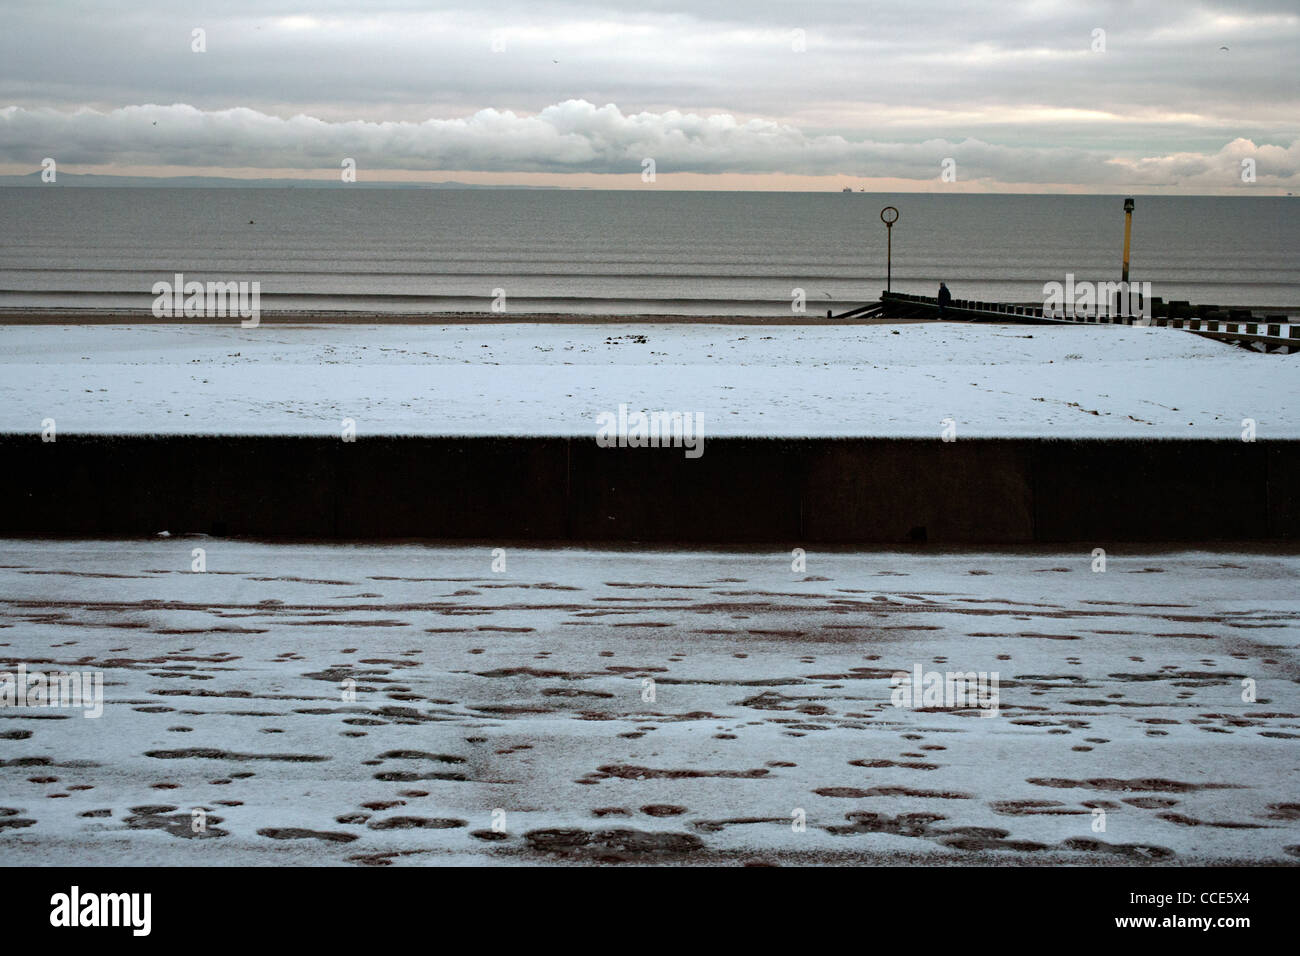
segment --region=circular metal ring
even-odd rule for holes
[[[886,206],[881,210],[880,217],[887,226],[891,226],[899,217],[899,211],[894,206]],[[887,217],[887,214],[892,212],[892,217]]]

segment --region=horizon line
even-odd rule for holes
[[[257,188],[394,189],[533,190],[600,192],[662,192],[777,193],[887,195],[909,194],[926,195],[1035,196],[1126,196],[1208,198],[1246,197],[1252,193],[1265,198],[1295,198],[1293,193],[1282,191],[1282,187],[1246,188],[1234,187],[1224,192],[1139,192],[1118,187],[1098,185],[1093,192],[1087,186],[1071,185],[1062,189],[978,189],[924,188],[868,189],[829,185],[820,188],[765,186],[739,187],[685,187],[657,184],[597,185],[515,183],[477,183],[454,179],[432,180],[403,180],[385,179],[345,182],[323,177],[241,176],[198,174],[161,175],[125,173],[82,173],[60,171],[69,182],[43,182],[40,169],[24,173],[0,174],[0,185],[15,188],[37,188],[45,186],[77,187],[84,180],[135,180],[139,182],[92,188],[203,188],[186,180],[206,180],[234,185],[246,183]],[[1162,186],[1147,183],[1134,186],[1146,190]],[[1164,190],[1177,190],[1176,185],[1168,183]]]

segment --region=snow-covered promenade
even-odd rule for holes
[[[74,709],[0,707],[0,854],[8,864],[342,863],[737,862],[1133,863],[1294,862],[1300,851],[1300,656],[1300,558],[1252,552],[1111,553],[1102,572],[1087,551],[808,553],[800,571],[788,551],[506,550],[478,547],[273,545],[179,536],[146,541],[0,541],[0,670],[103,672],[105,709],[98,719]],[[896,673],[977,674],[997,696],[921,709],[895,695]]]

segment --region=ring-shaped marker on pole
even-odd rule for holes
[[[889,227],[899,218],[899,212],[896,207],[890,206],[886,206],[881,210],[880,217],[882,221]],[[886,215],[892,212],[892,217]]]

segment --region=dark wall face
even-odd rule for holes
[[[601,448],[590,438],[409,438],[159,437],[62,436],[51,444],[35,436],[0,436],[0,535],[141,535],[163,530],[237,536],[364,539],[435,538],[713,543],[771,542],[993,544],[1060,542],[1263,540],[1300,537],[1300,442],[1081,440],[708,439],[702,458],[688,459],[681,448]]]

